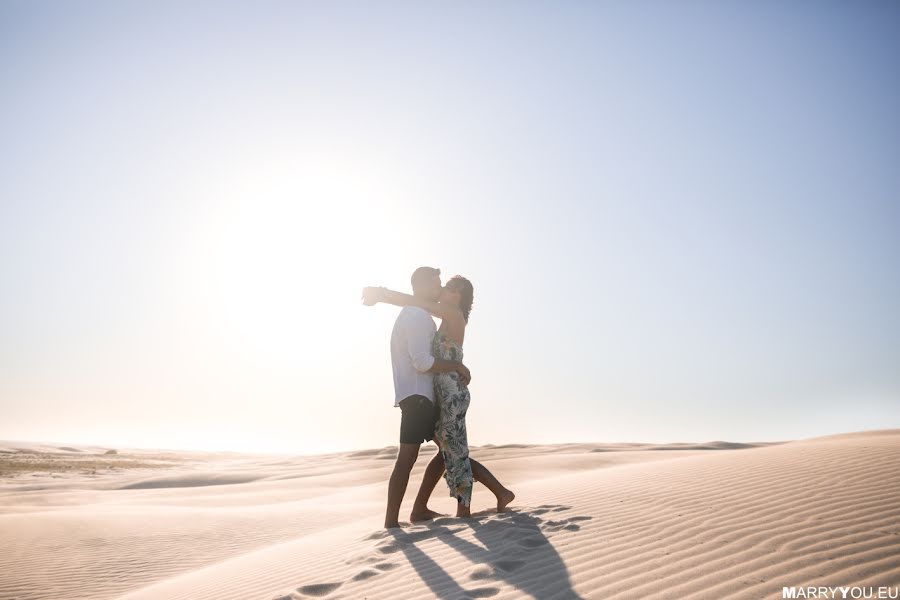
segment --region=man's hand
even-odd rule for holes
[[[380,301],[381,293],[382,288],[378,287],[364,287],[362,292],[362,296],[363,304],[367,306],[372,306]]]
[[[460,363],[456,370],[462,379],[462,383],[467,386],[471,379],[471,375],[469,370],[464,364]]]

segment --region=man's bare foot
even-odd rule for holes
[[[431,520],[437,517],[446,516],[448,515],[431,510],[426,507],[423,511],[414,511],[410,513],[410,522],[414,522],[425,521]]]
[[[503,512],[506,506],[514,500],[515,495],[512,491],[507,489],[498,499],[497,506],[497,512]]]

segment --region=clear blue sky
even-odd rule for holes
[[[322,452],[397,444],[399,409],[394,409],[388,342],[396,308],[358,304],[362,285],[385,285],[406,291],[411,270],[427,264],[471,278],[476,296],[464,352],[473,375],[469,443],[616,441],[782,440],[864,429],[900,427],[900,8],[897,2],[336,3],[324,2],[2,2],[0,6],[0,423],[0,439],[287,452]]]

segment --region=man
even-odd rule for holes
[[[433,373],[457,371],[467,385],[471,377],[468,369],[460,362],[435,359],[431,352],[432,339],[436,331],[436,326],[430,314],[422,308],[409,306],[402,308],[394,324],[391,339],[391,354],[395,392],[394,407],[401,407],[400,445],[398,455],[390,479],[384,528],[399,528],[399,511],[408,483],[410,472],[417,459],[421,444],[433,439],[438,413],[433,387]],[[441,515],[427,508],[427,500],[445,468],[439,448],[426,469],[422,484],[410,516],[411,521],[427,520]],[[411,276],[413,295],[433,301],[439,300],[442,288],[439,268],[419,267]]]

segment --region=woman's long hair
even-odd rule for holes
[[[473,301],[473,287],[470,281],[461,275],[454,275],[447,283],[451,285],[460,292],[460,308],[467,324]]]

